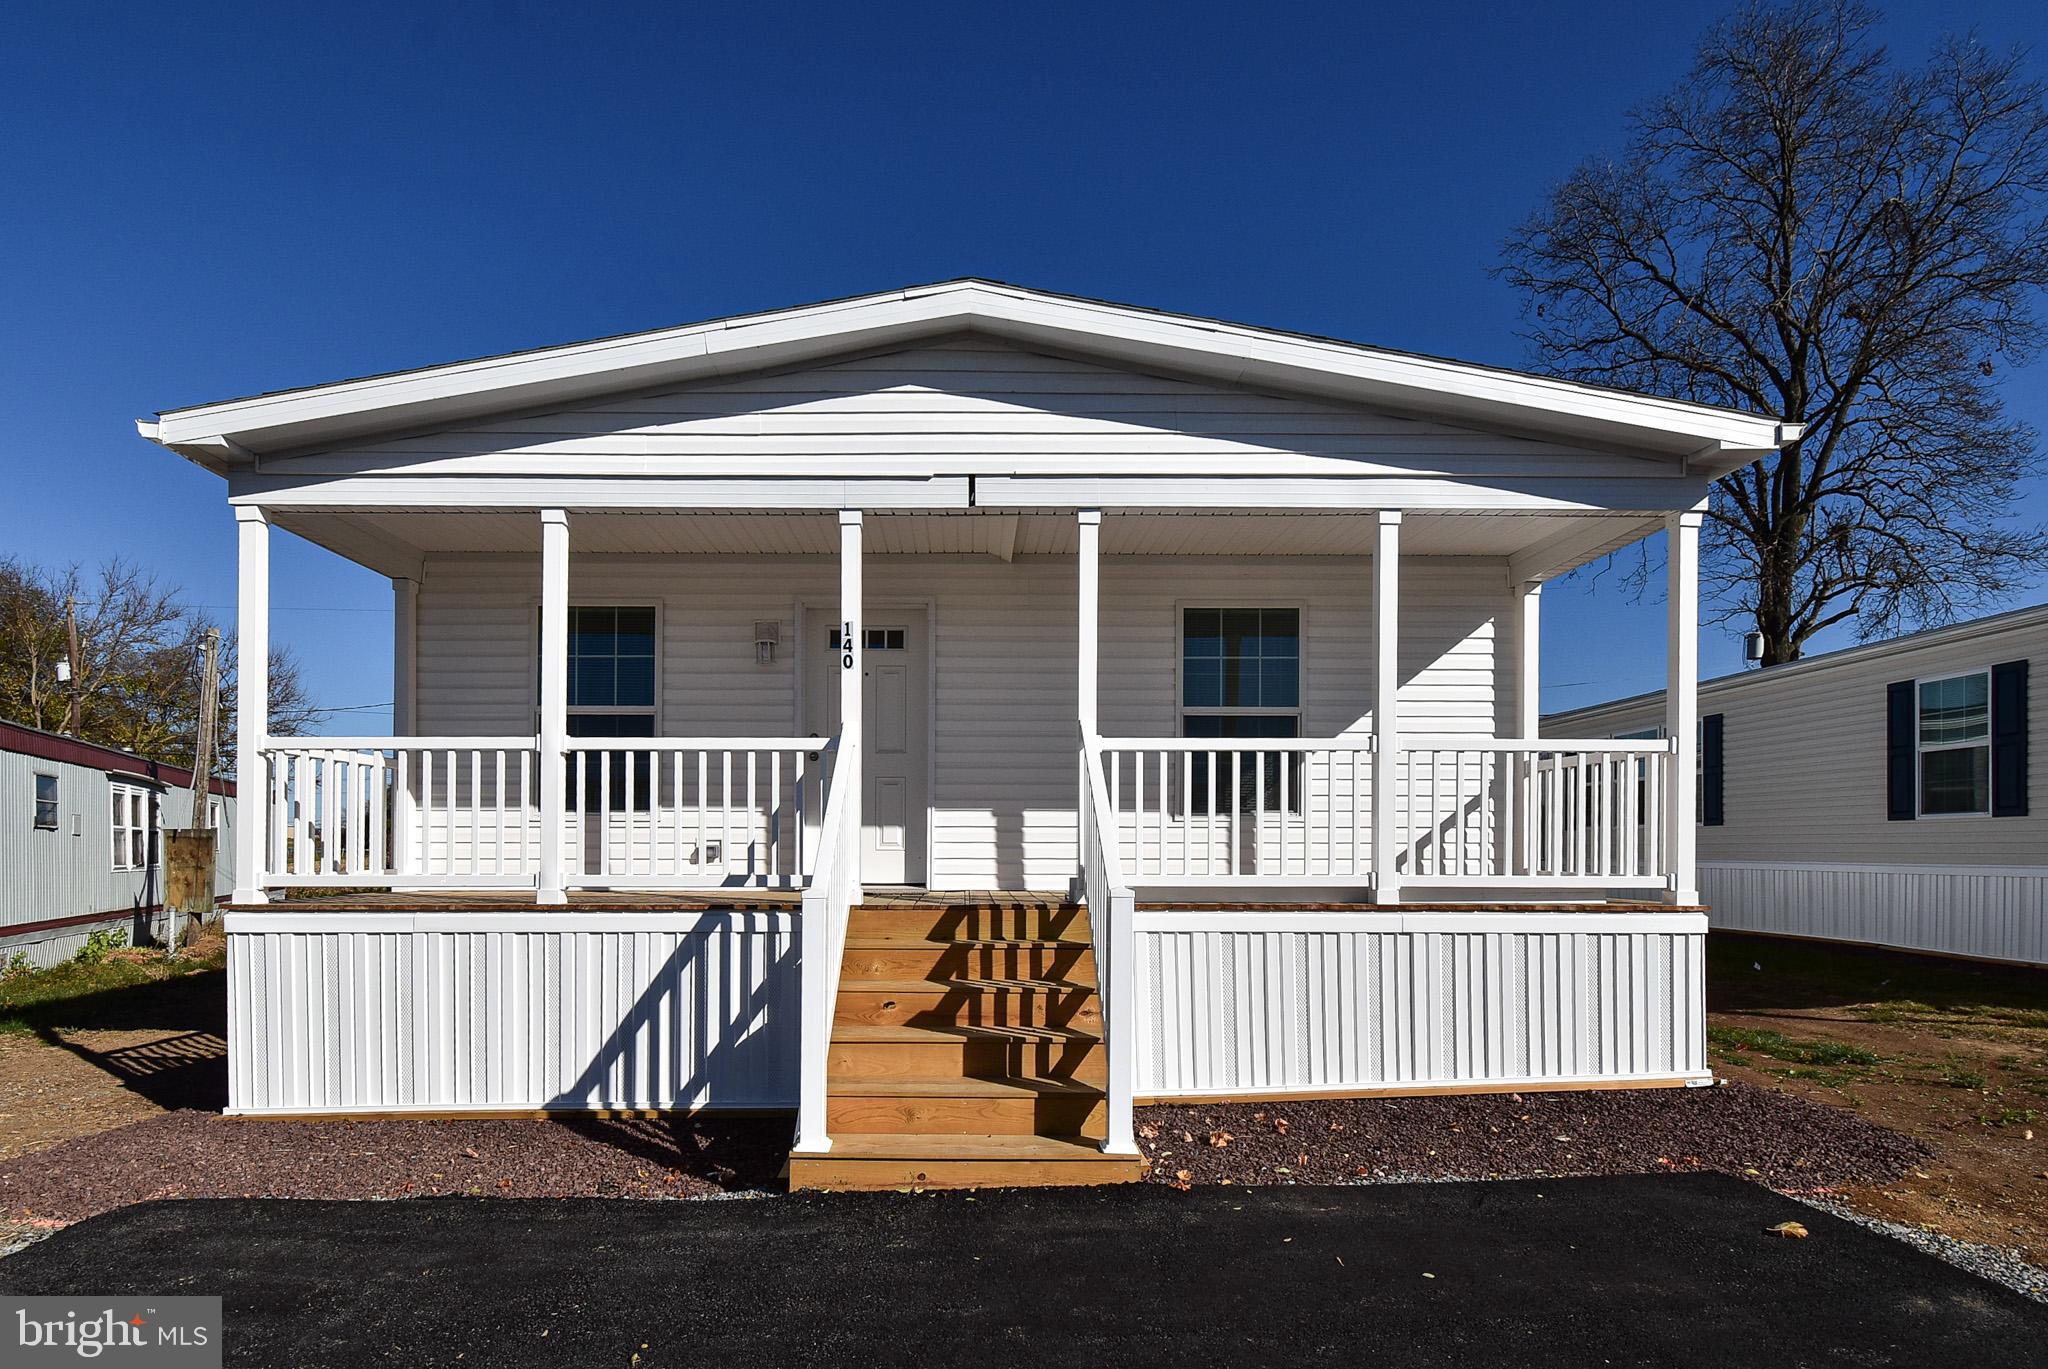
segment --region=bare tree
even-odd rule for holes
[[[50,572],[14,560],[0,561],[0,715],[51,731],[63,726],[70,691],[56,681],[56,663],[67,656],[65,602],[75,598],[79,604],[81,737],[175,764],[191,763],[199,708],[199,641],[211,621],[187,608],[178,590],[116,558],[89,577],[77,566]],[[324,719],[307,690],[299,664],[287,649],[270,650],[268,718],[273,731],[298,732]],[[224,652],[219,727],[223,760],[232,759],[236,671],[231,636]]]
[[[1705,35],[1690,74],[1673,92],[1633,113],[1626,155],[1582,164],[1505,243],[1503,274],[1526,294],[1527,333],[1544,365],[1574,378],[1770,413],[1806,424],[1802,439],[1717,484],[1706,525],[1707,577],[1724,621],[1748,616],[1763,636],[1766,664],[1795,660],[1814,633],[1851,617],[1865,637],[1996,603],[2048,560],[2048,532],[2004,519],[2018,486],[2041,469],[2033,431],[2006,415],[1994,382],[2001,367],[2025,359],[2042,338],[2033,299],[2048,276],[2048,112],[2018,53],[1996,54],[1971,39],[1945,41],[1920,70],[1898,70],[1872,36],[1878,14],[1850,0],[1796,0],[1746,8]]]

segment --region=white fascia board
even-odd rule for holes
[[[655,511],[788,511],[845,509],[964,510],[971,507],[968,478],[904,479],[645,479],[630,477],[423,477],[381,476],[322,478],[272,476],[236,471],[229,479],[230,503],[281,510],[518,511],[559,508],[575,512]]]
[[[1125,510],[1289,510],[1392,509],[1465,513],[1643,513],[1692,509],[1705,492],[1705,482],[1691,479],[1600,477],[1531,479],[1522,481],[1355,477],[1072,477],[978,476],[975,487],[978,507],[1052,511],[1079,508],[1115,508]]]
[[[302,449],[374,433],[454,423],[492,412],[574,402],[610,393],[783,366],[966,329],[1156,369],[1196,373],[1235,384],[1317,394],[1367,405],[1426,412],[1502,430],[1588,440],[1687,462],[1733,466],[1778,448],[1788,430],[1779,420],[1486,367],[1046,294],[979,281],[956,282],[165,412],[145,436],[189,455],[197,444],[224,437],[262,452]]]

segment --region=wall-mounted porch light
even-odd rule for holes
[[[757,620],[754,624],[754,642],[757,665],[769,665],[774,663],[776,646],[779,641],[779,622],[770,620]]]

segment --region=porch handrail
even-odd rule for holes
[[[858,899],[856,833],[852,829],[855,787],[859,782],[858,743],[835,739],[823,749],[836,751],[823,807],[820,836],[811,881],[803,892],[800,907],[800,1043],[798,1119],[793,1150],[820,1155],[832,1147],[828,1124],[828,1069],[833,1023],[851,907]]]
[[[1144,750],[1177,752],[1303,750],[1344,751],[1370,753],[1376,749],[1376,740],[1370,736],[1322,738],[1308,737],[1229,738],[1219,737],[1104,737],[1094,739],[1098,748],[1106,752],[1120,750]]]
[[[1134,929],[1135,899],[1121,867],[1119,830],[1104,787],[1104,749],[1102,739],[1089,734],[1083,726],[1080,739],[1081,802],[1079,818],[1081,856],[1079,894],[1088,908],[1100,1003],[1107,1077],[1106,1094],[1107,1124],[1102,1150],[1114,1154],[1137,1154],[1133,1116],[1135,1081]]]

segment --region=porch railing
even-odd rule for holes
[[[1105,1050],[1107,1127],[1103,1151],[1120,1154],[1137,1154],[1133,1124],[1135,1076],[1135,896],[1123,876],[1117,813],[1104,787],[1104,743],[1083,731],[1081,737],[1079,827],[1080,849],[1079,895],[1088,908]]]
[[[262,747],[266,840],[260,884],[275,887],[533,888],[538,880],[543,832],[536,737],[270,738]],[[834,747],[815,738],[573,739],[558,762],[565,767],[564,814],[553,839],[563,843],[565,885],[584,888],[802,887],[811,876]]]
[[[853,827],[853,798],[858,784],[857,743],[839,751],[837,741],[829,749],[837,759],[824,786],[812,878],[802,897],[800,915],[800,1067],[796,1151],[816,1154],[830,1149],[828,1066],[831,1036],[851,907],[862,898],[858,877],[859,833]]]
[[[536,738],[528,737],[387,737],[271,738],[261,749],[267,822],[263,884],[298,886],[447,886],[477,888],[532,886],[538,861]]]
[[[565,883],[572,887],[674,887],[693,884],[801,888],[813,871],[818,830],[833,749],[814,738],[576,739],[567,744]]]
[[[1372,852],[1369,818],[1373,738],[1320,739],[1106,738],[1097,740],[1101,768],[1096,770],[1112,820],[1104,829],[1116,840],[1120,865],[1136,881],[1189,885],[1362,880],[1369,878]]]
[[[1394,819],[1402,882],[1412,886],[1515,886],[1536,889],[1664,889],[1671,871],[1665,826],[1675,748],[1668,740],[1518,740],[1413,736],[1404,738]]]

